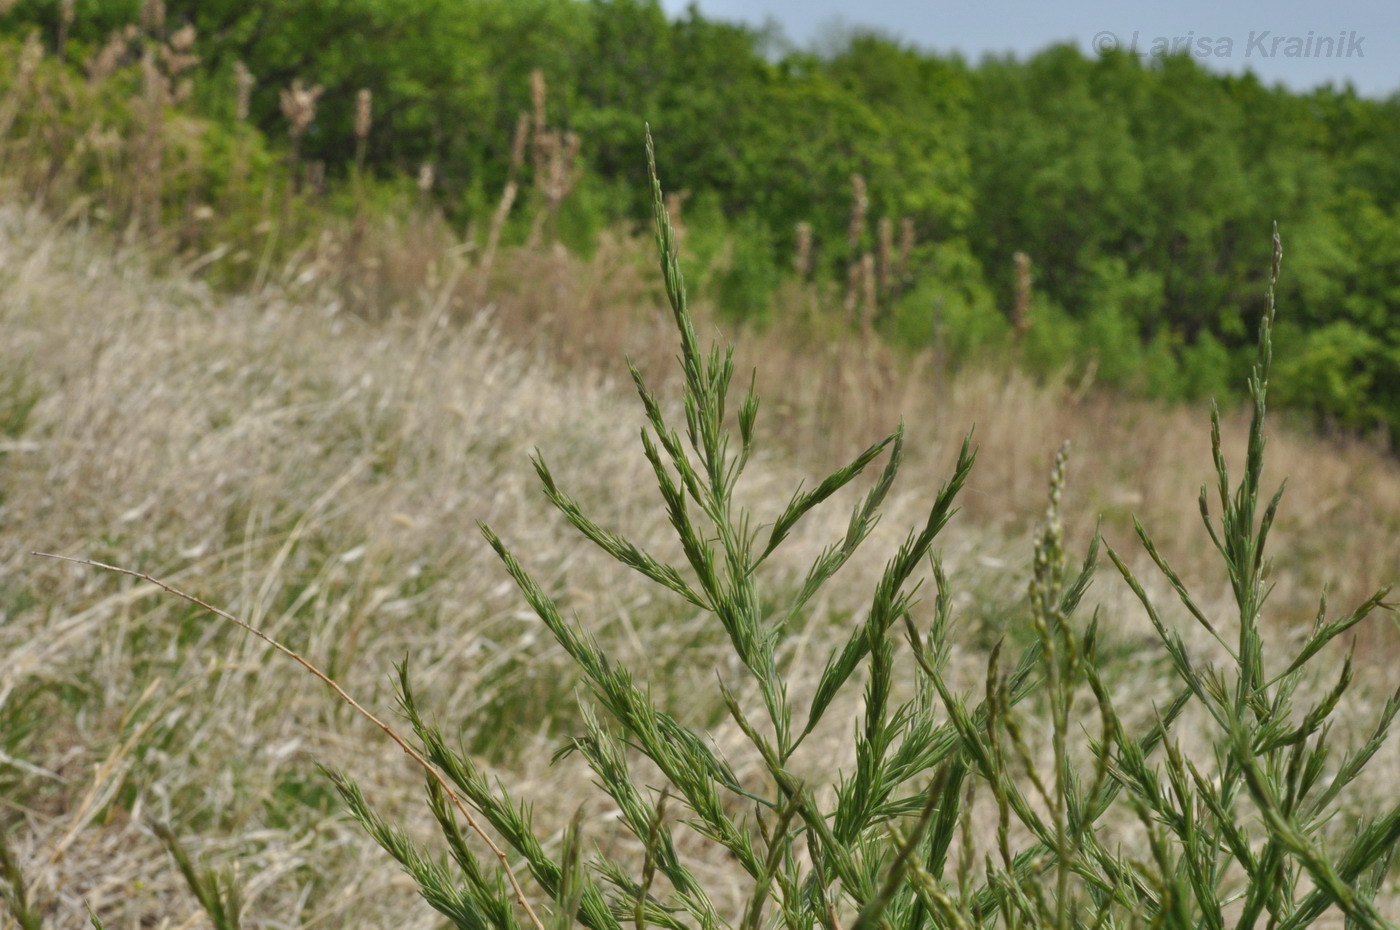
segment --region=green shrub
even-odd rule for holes
[[[1201,333],[1194,343],[1184,346],[1179,355],[1180,389],[1176,395],[1185,399],[1222,398],[1229,396],[1235,379],[1236,360],[1222,343],[1209,333]]]
[[[1386,347],[1379,339],[1349,322],[1337,321],[1295,335],[1292,355],[1281,364],[1281,392],[1290,405],[1335,418],[1347,427],[1364,429],[1384,420],[1386,412],[1378,401],[1375,382],[1384,362]]]
[[[898,344],[918,348],[932,346],[945,358],[955,362],[980,361],[1003,354],[1011,343],[1011,328],[1006,316],[997,310],[994,297],[984,283],[981,266],[961,242],[946,242],[920,248],[916,254],[922,253],[922,264],[916,260],[915,267],[923,266],[928,270],[897,303],[891,316],[891,339]]]

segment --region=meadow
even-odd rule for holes
[[[1076,368],[1038,375],[994,359],[957,365],[841,320],[841,290],[788,281],[761,325],[745,325],[717,307],[701,264],[685,298],[686,244],[654,188],[658,230],[618,223],[583,251],[549,237],[460,231],[424,197],[348,213],[272,182],[208,224],[247,233],[248,258],[199,227],[193,202],[162,216],[198,162],[141,160],[142,134],[106,181],[79,177],[82,129],[7,142],[0,199],[0,927],[567,927],[762,928],[1395,926],[1400,878],[1390,861],[1400,832],[1400,749],[1384,736],[1400,704],[1392,583],[1400,572],[1400,464],[1383,442],[1318,431],[1304,418],[1264,418],[1265,384],[1222,403],[1214,448],[1209,405],[1156,402],[1102,388]],[[412,755],[277,647],[161,586],[188,592],[293,650],[402,736]],[[1267,324],[1253,363],[1265,379],[1272,363]],[[59,163],[44,197],[28,182]],[[119,566],[145,578],[37,553]]]
[[[249,635],[145,583],[31,555],[36,549],[138,568],[227,609],[310,658],[366,705],[391,713],[393,663],[409,661],[418,697],[483,766],[536,806],[536,830],[554,844],[580,810],[592,842],[615,843],[617,809],[597,797],[578,758],[544,763],[579,726],[579,673],[534,617],[474,526],[487,521],[617,661],[644,673],[653,699],[737,754],[744,736],[712,691],[713,675],[737,671],[725,637],[706,612],[649,591],[624,568],[587,551],[541,497],[526,455],[535,446],[555,464],[558,479],[601,525],[621,528],[665,558],[679,558],[635,438],[644,417],[615,364],[584,365],[567,347],[569,330],[626,345],[675,404],[665,317],[641,298],[527,323],[527,294],[469,315],[426,288],[421,314],[366,323],[312,288],[227,298],[180,274],[152,275],[145,257],[9,204],[3,222],[6,401],[4,626],[7,841],[52,926],[78,926],[85,901],[111,926],[183,926],[200,911],[148,823],[169,823],[199,859],[228,871],[244,900],[245,926],[439,926],[349,817],[316,764],[350,771],[379,810],[421,835],[431,827],[413,803],[422,774],[306,673]],[[825,656],[865,614],[862,595],[949,467],[960,432],[976,423],[979,463],[940,549],[955,625],[948,656],[949,682],[975,688],[994,642],[1033,642],[1026,591],[1033,505],[1060,437],[1074,448],[1063,504],[1067,538],[1083,548],[1101,512],[1105,534],[1145,579],[1154,577],[1119,515],[1131,508],[1162,529],[1163,547],[1212,612],[1229,604],[1229,589],[1185,511],[1211,468],[1202,412],[1076,398],[1066,387],[990,370],[939,383],[918,370],[889,372],[857,344],[818,362],[846,383],[891,385],[832,393],[797,377],[802,353],[771,334],[741,343],[738,359],[761,358],[762,387],[775,387],[756,432],[773,449],[753,459],[740,493],[767,521],[799,481],[813,487],[842,440],[871,441],[904,410],[908,460],[885,519],[781,647],[792,693],[810,693]],[[1270,473],[1296,476],[1274,532],[1270,640],[1298,645],[1309,630],[1308,593],[1324,580],[1341,603],[1393,566],[1398,469],[1379,451],[1281,431],[1272,436]],[[1103,611],[1105,675],[1129,696],[1124,713],[1145,720],[1171,695],[1168,662],[1130,591],[1109,577],[1090,590]],[[1361,735],[1395,684],[1393,635],[1371,618],[1337,735]],[[768,565],[779,598],[799,584],[803,566],[846,529],[843,514],[817,511]],[[696,868],[719,907],[740,906],[746,889],[730,863],[699,847]],[[849,726],[831,725],[812,738],[813,777],[853,766]],[[1385,803],[1399,775],[1392,743],[1373,762],[1359,797]],[[589,279],[564,256],[520,255],[565,282]],[[1166,607],[1195,654],[1208,655],[1215,644]],[[843,694],[835,719],[860,715],[860,694]],[[1346,815],[1327,825],[1329,836],[1355,829]],[[1239,413],[1225,416],[1226,436],[1244,431]],[[1158,603],[1171,602],[1169,586],[1148,581]],[[469,269],[443,269],[444,288]]]

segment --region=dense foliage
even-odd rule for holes
[[[1016,350],[1026,364],[1174,397],[1227,392],[1246,372],[1259,317],[1269,222],[1276,220],[1302,257],[1282,296],[1294,310],[1276,335],[1288,367],[1284,401],[1356,430],[1400,426],[1400,99],[1364,99],[1347,87],[1298,93],[1204,70],[1189,58],[1090,57],[1061,45],[1026,60],[990,59],[977,64],[928,54],[875,34],[855,32],[819,52],[792,48],[776,35],[687,13],[671,19],[652,0],[355,0],[167,0],[163,30],[193,25],[199,38],[193,104],[210,120],[232,122],[236,61],[256,75],[250,119],[272,141],[288,138],[279,94],[296,78],[325,88],[301,147],[334,178],[348,176],[356,160],[355,103],[359,88],[373,89],[375,120],[362,160],[378,178],[405,177],[432,163],[441,205],[461,225],[491,213],[509,176],[517,120],[540,109],[532,71],[543,74],[549,125],[577,134],[580,174],[556,221],[564,241],[583,247],[601,227],[644,218],[648,207],[633,151],[642,120],[665,142],[696,260],[716,263],[714,294],[734,313],[761,318],[793,266],[799,224],[811,224],[810,276],[840,291],[862,256],[890,252],[890,230],[911,229],[914,245],[896,281],[884,274],[869,316],[895,339],[922,346],[934,341],[951,359]],[[78,68],[113,31],[142,17],[140,0],[77,3],[64,54]],[[38,24],[51,47],[62,17],[60,3],[24,0],[0,20],[0,34],[17,38]],[[852,175],[868,190],[868,209],[852,227]],[[1014,256],[1029,255],[1031,289],[1018,299]],[[1019,299],[1027,319],[1012,324]]]

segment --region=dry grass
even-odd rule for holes
[[[486,235],[460,234],[429,207],[326,220],[313,189],[283,201],[271,167],[258,177],[241,134],[228,193],[200,189],[207,141],[179,106],[182,42],[140,70],[112,71],[135,48],[119,34],[85,81],[48,67],[32,47],[0,102],[0,656],[0,818],[52,927],[85,927],[84,899],[114,928],[199,926],[204,918],[147,824],[169,821],[195,852],[235,871],[252,927],[434,927],[439,923],[344,812],[314,762],[351,769],[379,809],[431,833],[416,803],[421,774],[383,737],[267,646],[138,581],[28,556],[37,549],[95,558],[147,571],[226,608],[306,655],[377,712],[391,711],[390,665],[407,656],[424,706],[436,709],[520,796],[539,800],[538,823],[556,837],[582,805],[592,842],[613,844],[612,819],[577,762],[541,765],[577,720],[574,671],[528,611],[474,526],[487,520],[624,664],[650,669],[656,694],[734,755],[744,745],[717,701],[696,700],[734,663],[717,630],[582,547],[545,505],[525,456],[536,445],[591,515],[666,554],[669,534],[635,436],[643,420],[621,363],[630,354],[664,397],[676,397],[674,330],[665,315],[652,246],[621,231],[605,234],[587,258],[542,244],[571,182],[576,141],[546,129],[542,83],[515,143],[517,169],[532,127],[539,203],[529,249],[502,245],[502,227],[516,197],[516,172]],[[1197,487],[1211,473],[1204,411],[1163,408],[993,369],[937,371],[929,358],[899,355],[847,321],[857,297],[793,285],[762,332],[735,332],[699,307],[703,327],[737,337],[740,371],[759,366],[760,434],[770,452],[749,468],[742,501],[770,518],[801,478],[810,482],[905,418],[909,457],[889,515],[784,655],[799,691],[863,609],[872,579],[948,472],[964,432],[975,424],[981,455],[944,551],[961,623],[954,669],[972,687],[996,638],[1024,642],[1028,530],[1042,511],[1049,457],[1066,437],[1075,445],[1065,516],[1072,548],[1082,547],[1098,518],[1117,547],[1132,553],[1130,513],[1139,514],[1189,583],[1229,601],[1195,513]],[[1400,575],[1400,464],[1365,444],[1275,431],[1270,475],[1294,481],[1273,539],[1280,637],[1311,619],[1320,585],[1346,606]],[[1168,686],[1139,607],[1107,574],[1094,590],[1106,611],[1117,678],[1146,716]],[[94,220],[194,269],[254,284],[252,296],[220,297],[185,273],[151,274],[151,251],[124,251],[64,227]],[[814,515],[773,566],[779,590],[845,527],[840,512]],[[1394,687],[1397,638],[1380,617],[1362,632],[1366,696]],[[693,837],[683,849],[721,907],[744,900],[733,866]],[[801,761],[814,775],[850,764],[850,734],[836,726],[816,732]],[[1370,776],[1381,791],[1400,780],[1394,746]],[[113,94],[127,102],[131,124],[108,125]],[[61,221],[7,205],[21,191]],[[1243,418],[1227,412],[1226,437],[1244,436]],[[238,209],[216,217],[203,196]],[[884,270],[894,231],[880,234]],[[1191,626],[1192,649],[1211,650]]]
[[[0,617],[1,815],[55,927],[83,926],[83,897],[113,928],[198,926],[197,909],[144,820],[171,821],[195,851],[237,868],[251,927],[433,927],[439,923],[332,800],[312,761],[350,769],[384,813],[412,817],[421,776],[390,744],[267,646],[135,581],[27,556],[34,549],[87,556],[148,571],[230,610],[308,656],[372,709],[391,708],[390,664],[407,656],[424,705],[461,724],[461,738],[538,806],[545,831],[560,831],[581,804],[604,843],[609,820],[576,764],[540,765],[575,721],[572,675],[474,529],[485,519],[623,663],[659,670],[652,684],[727,750],[740,745],[720,706],[695,701],[728,659],[718,632],[588,551],[547,511],[525,457],[538,445],[560,479],[598,520],[666,552],[663,518],[635,438],[643,416],[621,377],[624,350],[664,385],[675,352],[645,251],[619,236],[586,260],[557,251],[502,253],[483,309],[469,266],[427,251],[416,298],[406,283],[385,288],[400,300],[373,323],[348,312],[310,253],[259,297],[222,298],[188,278],[150,276],[139,253],[119,253],[11,206],[0,208],[0,369],[7,374],[0,402]],[[1064,437],[1076,445],[1066,506],[1072,548],[1081,548],[1099,512],[1114,543],[1130,552],[1126,513],[1140,512],[1187,577],[1217,581],[1193,524],[1195,491],[1210,469],[1204,415],[1089,397],[1003,373],[969,371],[948,379],[863,339],[818,346],[818,333],[743,334],[739,365],[760,364],[760,432],[786,450],[754,464],[744,495],[764,515],[798,483],[881,434],[903,414],[909,425],[911,458],[888,517],[792,646],[792,667],[817,670],[889,554],[947,471],[962,432],[975,422],[982,455],[944,553],[965,627],[956,663],[969,685],[980,676],[985,644],[1018,631],[1030,519],[1041,510],[1048,459]],[[1280,613],[1311,619],[1310,591],[1327,579],[1342,602],[1399,573],[1400,467],[1376,451],[1276,432],[1272,469],[1295,480],[1277,536]],[[1143,647],[1147,626],[1119,584],[1105,574],[1095,587],[1144,715],[1159,665]],[[775,566],[781,580],[845,528],[843,514],[816,517]],[[840,766],[850,734],[828,727],[808,747],[810,767]],[[721,902],[733,870],[718,859],[697,869]],[[1375,767],[1379,786],[1400,777],[1393,749]],[[1378,693],[1396,674],[1381,661],[1366,673]],[[1227,436],[1245,432],[1230,415]]]
[[[758,332],[721,324],[701,303],[697,311],[707,328],[738,345],[738,370],[758,369],[758,389],[765,405],[761,422],[787,451],[816,470],[833,466],[904,418],[910,435],[910,475],[934,485],[950,468],[965,430],[974,427],[982,455],[961,505],[979,525],[1017,533],[1027,531],[1042,511],[1047,456],[1067,438],[1075,449],[1068,523],[1084,539],[1100,519],[1113,542],[1131,542],[1133,513],[1149,526],[1166,554],[1187,574],[1215,570],[1214,554],[1203,547],[1197,496],[1212,472],[1206,405],[1165,407],[1061,382],[1047,383],[1001,367],[971,367],[952,373],[936,369],[930,356],[899,352],[867,332],[832,327],[840,309],[830,295],[786,292],[774,312],[777,322]],[[1271,438],[1268,481],[1295,483],[1273,538],[1280,608],[1310,622],[1317,592],[1325,584],[1340,603],[1357,600],[1400,575],[1400,462],[1379,444],[1278,426]],[[670,323],[654,309],[661,299],[650,244],[612,235],[589,260],[559,250],[515,253],[489,289],[491,308],[506,339],[567,368],[575,377],[596,378],[617,374],[622,356],[631,356],[654,379],[676,378]],[[1224,411],[1225,435],[1244,436],[1249,418],[1241,406]],[[474,305],[465,286],[452,304],[467,316]],[[441,279],[442,274],[424,270],[420,279]],[[1243,449],[1230,463],[1238,471]],[[830,312],[813,316],[813,304]]]

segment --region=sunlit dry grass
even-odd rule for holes
[[[503,255],[483,306],[469,265],[438,254],[379,320],[345,310],[342,285],[321,288],[312,255],[257,297],[221,298],[190,278],[150,276],[143,261],[8,206],[0,210],[1,421],[0,602],[0,793],[8,805],[0,817],[56,927],[81,926],[83,898],[113,927],[197,925],[197,909],[145,822],[170,821],[192,849],[236,870],[252,927],[434,927],[440,924],[338,806],[313,762],[350,769],[384,812],[414,817],[421,775],[378,734],[333,701],[315,681],[258,642],[141,583],[27,555],[34,549],[96,558],[153,573],[228,609],[307,655],[367,705],[389,711],[391,663],[408,658],[423,701],[537,808],[545,832],[560,831],[581,804],[604,842],[609,816],[575,762],[541,765],[575,723],[573,672],[527,610],[475,528],[486,520],[619,660],[649,673],[655,689],[727,751],[742,744],[719,705],[695,700],[734,659],[698,612],[659,597],[589,550],[545,507],[526,457],[535,446],[594,517],[670,554],[652,480],[635,438],[643,419],[621,364],[625,351],[653,376],[665,398],[675,348],[643,250],[620,237],[586,260],[550,249]],[[1029,525],[1042,508],[1048,460],[1063,438],[1075,443],[1067,506],[1071,551],[1081,550],[1099,513],[1115,546],[1132,552],[1126,514],[1138,511],[1191,581],[1214,582],[1193,500],[1210,471],[1204,413],[1101,398],[995,371],[940,373],[854,337],[827,349],[780,328],[740,336],[739,367],[760,366],[760,432],[772,451],[753,465],[743,495],[764,516],[798,484],[907,419],[911,457],[886,518],[785,658],[814,672],[860,611],[878,569],[945,477],[963,432],[974,424],[982,455],[944,549],[963,629],[955,664],[967,687],[978,681],[990,641],[1020,635]],[[1276,540],[1279,614],[1309,620],[1311,592],[1326,579],[1341,604],[1399,573],[1400,467],[1376,451],[1275,431],[1272,471],[1294,480]],[[1157,696],[1146,624],[1120,584],[1104,574],[1095,587],[1144,716]],[[773,568],[779,586],[846,527],[840,510],[817,514]],[[833,726],[817,733],[804,764],[819,770],[848,765],[849,733]],[[714,857],[701,868],[720,902],[731,866]],[[1371,695],[1396,677],[1383,660],[1367,667]],[[1378,785],[1399,776],[1393,749],[1377,766]],[[1372,633],[1373,656],[1396,641]],[[1226,435],[1245,432],[1231,414]]]

